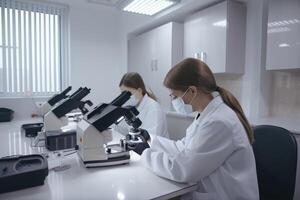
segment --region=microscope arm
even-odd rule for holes
[[[113,105],[107,104],[102,104],[103,109],[101,113],[93,116],[90,119],[88,115],[86,119],[86,120],[95,127],[101,132],[107,129],[113,124],[121,118],[124,117],[127,123],[134,128],[138,128],[142,123],[137,116],[139,113],[135,107],[118,107]]]
[[[87,114],[87,119],[89,119],[99,114],[109,105],[117,106],[121,106],[126,102],[127,102],[131,95],[131,93],[127,91],[124,91],[110,103],[109,104],[103,103],[102,103],[95,107],[92,111]]]
[[[71,92],[72,87],[70,86],[67,88],[59,94],[56,94],[48,100],[48,104],[51,106],[54,106],[55,104],[68,97],[67,94],[70,90]]]
[[[64,116],[68,113],[75,109],[79,108],[80,105],[82,105],[82,101],[81,100],[90,93],[90,89],[89,89],[85,87],[78,90],[67,99],[60,104],[53,108],[52,111],[56,116],[58,118],[60,118]]]

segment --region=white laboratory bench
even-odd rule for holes
[[[7,193],[0,194],[0,199],[11,200],[36,200],[40,199],[47,200],[55,200],[100,199],[109,200],[116,199],[123,200],[127,199],[131,200],[156,199],[168,199],[196,190],[196,184],[181,184],[157,176],[143,166],[138,155],[131,151],[131,159],[129,164],[110,167],[96,168],[85,168],[76,153],[71,155],[59,158],[51,152],[49,160],[49,169],[62,163],[65,164],[70,164],[71,168],[64,171],[56,172],[51,170],[43,185]],[[49,153],[44,147],[31,147],[31,139],[26,137],[20,131],[21,124],[28,123],[32,123],[32,120],[21,120],[8,123],[0,123],[0,157],[11,155],[41,153]]]

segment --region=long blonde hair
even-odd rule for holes
[[[211,93],[215,91],[218,91],[224,102],[227,105],[234,111],[241,122],[243,126],[246,131],[249,141],[252,144],[254,141],[254,136],[253,131],[246,117],[240,104],[236,98],[227,90],[221,87],[217,86],[215,78],[212,72],[207,64],[197,59],[191,58],[187,58],[175,65],[167,74],[164,80],[164,84],[167,88],[176,90],[185,91],[191,86],[195,86],[200,90],[206,93]]]
[[[135,72],[131,72],[124,74],[119,84],[119,86],[125,85],[124,86],[132,88],[137,89],[141,88],[142,92],[143,95],[147,94],[149,97],[156,101],[157,101],[157,99],[153,93],[151,90],[151,92],[146,89],[144,82],[140,74],[139,74]]]

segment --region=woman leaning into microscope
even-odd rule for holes
[[[135,151],[141,154],[141,159],[147,168],[148,168],[159,176],[179,182],[194,182],[198,183],[198,187],[196,191],[182,197],[183,199],[224,200],[258,200],[259,196],[255,160],[251,144],[254,142],[253,132],[247,119],[237,99],[228,91],[223,88],[217,86],[214,76],[210,69],[205,63],[193,58],[188,58],[174,66],[167,74],[164,81],[164,85],[170,90],[170,95],[172,99],[172,103],[176,111],[187,113],[194,112],[198,113],[193,122],[186,130],[186,135],[182,140],[176,141],[160,137],[151,138],[150,148],[147,142],[135,146]]]
[[[134,72],[130,72],[123,75],[123,76],[119,84],[120,91],[128,91],[132,94],[130,98],[125,105],[135,106],[139,112],[139,115],[137,116],[142,122],[141,128],[147,130],[151,137],[157,136],[168,137],[168,135],[166,123],[165,114],[160,105],[156,100],[156,98],[153,93],[146,90],[146,87],[142,78],[139,74]],[[114,126],[113,129],[118,132],[122,134],[127,135],[129,131],[130,127],[128,126],[124,120],[119,123],[119,124]]]

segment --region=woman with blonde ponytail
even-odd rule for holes
[[[154,138],[151,142],[150,148],[145,148],[141,154],[141,159],[147,167],[159,176],[179,182],[194,182],[198,183],[197,190],[183,197],[184,199],[215,200],[258,200],[259,196],[255,160],[251,144],[254,142],[252,129],[237,99],[228,91],[221,87],[217,86],[214,76],[209,67],[203,62],[197,59],[187,58],[173,67],[167,74],[164,81],[164,85],[169,89],[174,109],[181,113],[187,114],[193,112],[198,113],[193,122],[186,130],[186,135],[182,140],[176,141],[159,137]]]
[[[151,138],[155,136],[169,137],[167,132],[165,114],[161,107],[157,101],[155,95],[151,92],[146,90],[144,82],[142,78],[139,74],[134,72],[130,72],[123,75],[123,76],[119,84],[120,91],[128,91],[132,94],[130,100],[126,104],[131,106],[135,106],[139,112],[138,116],[142,122],[141,128],[145,129],[149,133]],[[128,134],[130,128],[124,121],[113,127],[113,129],[118,132],[125,135]]]

